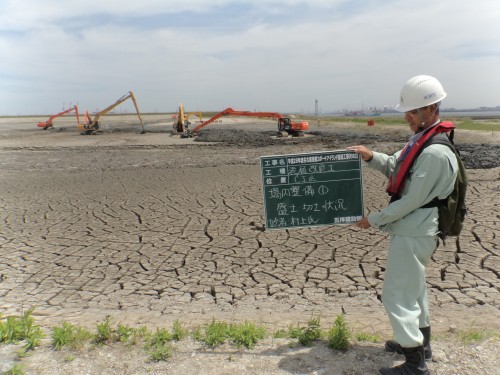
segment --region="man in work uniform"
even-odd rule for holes
[[[390,233],[390,243],[382,293],[382,300],[393,329],[395,340],[386,342],[385,350],[404,354],[406,362],[393,368],[380,368],[380,374],[430,374],[426,364],[432,357],[430,345],[430,323],[425,275],[425,269],[438,243],[438,207],[422,208],[435,198],[444,199],[452,192],[458,171],[457,159],[452,150],[446,145],[436,144],[423,148],[422,143],[426,134],[440,128],[439,106],[446,93],[438,80],[432,76],[421,75],[409,79],[402,88],[400,103],[396,108],[405,114],[405,118],[413,134],[405,148],[391,156],[371,150],[363,146],[353,146],[348,148],[359,154],[368,166],[385,174],[389,179],[388,192],[392,195],[390,204],[380,211],[371,213],[355,224],[362,229],[373,227]],[[405,162],[405,158],[414,158]],[[406,173],[402,172],[406,167]]]

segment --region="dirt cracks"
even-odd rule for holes
[[[146,135],[136,135],[131,127],[107,127],[101,135],[84,137],[67,130],[46,131],[3,125],[0,129],[1,182],[0,291],[2,302],[0,310],[4,315],[19,314],[22,308],[35,307],[35,320],[47,328],[64,320],[93,329],[107,314],[128,326],[170,327],[175,319],[191,327],[216,319],[230,321],[250,320],[279,328],[318,316],[328,326],[343,311],[352,329],[390,337],[391,332],[380,301],[388,238],[378,230],[361,231],[349,226],[265,232],[259,166],[259,156],[342,148],[359,143],[384,152],[395,152],[408,136],[406,129],[383,129],[315,127],[307,137],[279,139],[266,123],[248,124],[228,123],[205,130],[197,139],[178,139],[168,133],[160,122],[151,121]],[[470,176],[468,200],[469,214],[459,241],[449,241],[437,249],[426,272],[435,334],[474,327],[484,330],[499,330],[498,246],[498,137],[494,134],[466,132],[455,136]],[[234,374],[368,374],[399,359],[382,351],[381,344],[356,343],[347,353],[332,352],[322,341],[309,348],[297,347],[286,341],[268,339],[252,351],[226,347],[209,350],[192,341],[181,342],[169,363],[149,363],[140,351],[119,345],[73,355],[53,351],[46,345],[22,361],[30,374],[139,374],[143,373]],[[498,341],[492,340],[464,347],[458,340],[440,340],[435,343],[436,361],[429,365],[434,374],[493,374],[497,369],[491,364],[498,360]],[[364,168],[365,207],[369,213],[386,205],[384,177]],[[11,348],[2,348],[2,357],[12,359]]]

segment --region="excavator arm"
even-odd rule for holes
[[[109,106],[96,114],[93,120],[88,115],[89,122],[83,125],[82,135],[94,134],[99,128],[99,119],[103,116],[122,103],[129,99],[132,99],[139,119],[142,126],[142,132],[140,133],[145,133],[145,126],[141,116],[137,102],[135,96],[132,91],[130,91],[123,96],[114,103]]]
[[[202,122],[202,113],[200,112],[189,112],[185,117],[187,122],[188,121],[189,123],[189,118],[192,116],[196,116],[200,119],[197,121]]]
[[[53,120],[58,117],[62,116],[73,111],[75,111],[77,120],[77,125],[81,124],[80,123],[79,116],[78,107],[79,106],[75,105],[74,106],[57,114],[51,116],[47,121],[38,123],[37,126],[43,128],[43,130],[47,130],[49,128],[53,127]]]
[[[173,130],[175,134],[179,133],[182,134],[187,132],[187,120],[184,114],[184,107],[182,103],[180,103],[179,110],[176,121],[173,125]]]
[[[224,116],[241,116],[256,117],[271,118],[280,119],[284,117],[281,114],[273,112],[261,112],[241,111],[237,111],[231,108],[228,108],[223,111],[217,114],[208,120],[195,127],[192,131],[194,133],[198,131],[204,127],[214,122],[220,118]]]
[[[213,116],[213,117],[197,126],[192,130],[192,133],[195,133],[204,127],[214,122],[220,118],[224,116],[243,116],[263,118],[273,118],[278,120],[278,128],[279,132],[283,132],[297,136],[302,134],[302,132],[309,129],[309,125],[307,121],[296,122],[292,122],[289,117],[285,117],[281,114],[276,112],[261,112],[241,111],[237,111],[231,108],[228,108],[223,111]]]

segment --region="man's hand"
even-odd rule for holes
[[[363,218],[354,224],[356,226],[362,229],[367,229],[371,227],[371,224],[369,222],[367,217],[365,217]]]
[[[368,162],[372,160],[373,156],[373,152],[369,149],[367,147],[360,145],[356,145],[358,146],[353,146],[347,147],[347,150],[353,151],[356,153],[361,155],[362,159],[366,162]]]

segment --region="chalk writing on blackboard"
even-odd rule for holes
[[[261,168],[266,225],[266,229],[280,229],[355,223],[362,218],[364,214],[361,163],[359,155],[351,151],[341,150],[287,155],[261,156]]]

